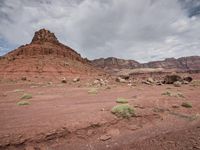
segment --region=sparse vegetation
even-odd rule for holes
[[[200,80],[194,80],[191,82],[191,86],[196,87],[200,86]]]
[[[170,91],[165,91],[167,92],[162,93],[162,95],[167,96],[181,98],[185,98],[185,97],[182,93],[178,92],[179,93],[174,92],[174,93]]]
[[[192,104],[188,102],[184,102],[180,105],[183,107],[188,108],[192,108]]]
[[[129,118],[135,115],[134,108],[128,104],[119,104],[121,105],[114,106],[111,111],[112,113],[119,117],[128,118]]]
[[[169,109],[164,108],[160,108],[157,107],[153,108],[153,111],[157,113],[164,113],[165,111],[169,111]]]
[[[198,119],[200,116],[200,114],[191,115],[187,115],[174,112],[170,112],[170,114],[184,119],[188,119],[189,121],[193,121]]]
[[[162,93],[162,95],[168,96],[172,96],[172,93],[169,91],[165,91],[167,92]]]
[[[30,102],[26,101],[20,101],[16,104],[19,106],[30,105]]]
[[[12,92],[16,93],[19,92],[24,92],[24,90],[22,89],[16,89]]]
[[[121,104],[128,103],[128,100],[124,98],[117,98],[116,102],[119,103],[123,103]]]
[[[33,95],[26,93],[22,95],[21,99],[31,99],[33,97],[31,96]]]
[[[186,97],[181,93],[177,93],[177,97],[184,98]]]
[[[92,88],[90,89],[89,89],[88,93],[91,94],[97,94],[98,92],[97,88]]]

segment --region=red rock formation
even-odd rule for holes
[[[76,73],[79,74],[83,74],[94,73],[95,68],[91,66],[88,60],[81,57],[76,51],[69,47],[64,45],[58,41],[55,35],[49,31],[44,29],[40,29],[42,30],[37,31],[34,36],[31,43],[26,45],[21,46],[18,48],[10,52],[4,56],[0,60],[0,76],[3,75],[4,77],[11,76],[15,74],[20,75],[26,75],[28,74],[34,76],[35,73],[45,74],[48,76],[52,75],[56,76],[62,74],[72,74]]]
[[[80,54],[79,54],[74,50],[71,48],[60,43],[59,42],[55,36],[53,32],[52,34],[50,31],[44,29],[40,29],[42,30],[37,31],[34,36],[31,43],[24,46],[22,46],[15,50],[7,54],[5,57],[10,58],[16,58],[22,56],[26,56],[32,57],[30,56],[36,57],[39,55],[53,55],[57,57],[67,57],[68,59],[80,61],[84,63],[85,61],[86,63],[85,59],[81,58]]]

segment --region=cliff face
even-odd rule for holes
[[[147,63],[141,64],[143,63],[139,63],[133,60],[126,60],[115,58],[110,58],[102,59],[104,58],[93,60],[92,63],[93,65],[101,68],[114,69],[126,69],[145,68],[159,68],[168,69],[187,70],[200,70],[200,56],[191,56],[189,57],[184,57],[176,59],[174,58],[168,58],[162,61],[155,61]]]
[[[97,59],[92,61],[92,64],[96,67],[105,68],[109,69],[109,68],[113,69],[111,68],[116,69],[121,69],[125,68],[123,69],[136,68],[140,66],[140,64],[139,63],[133,60],[128,60],[120,59],[112,57],[110,57],[105,59],[103,58]]]
[[[174,58],[170,58],[166,59],[163,61],[156,61],[143,64],[142,63],[142,67],[147,68],[159,68],[170,69],[187,70],[200,70],[200,56],[191,56],[189,57],[184,57],[176,59]]]

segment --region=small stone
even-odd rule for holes
[[[67,83],[66,78],[64,76],[61,81],[63,83]]]
[[[134,131],[140,128],[139,126],[135,125],[130,125],[129,128],[130,130]]]
[[[96,84],[94,85],[99,84],[99,80],[94,80],[93,84]]]
[[[116,80],[116,82],[124,83],[128,82],[126,80],[120,77],[117,77]]]
[[[79,79],[81,78],[77,77],[73,79],[73,82],[79,82],[81,80]]]
[[[150,77],[147,79],[147,82],[152,83],[154,83],[154,79]]]
[[[111,137],[110,135],[102,135],[99,139],[102,141],[106,141],[112,138]]]
[[[101,108],[101,111],[105,111],[105,108]]]
[[[177,81],[172,84],[176,87],[181,87],[181,84],[183,84],[179,81]]]
[[[24,81],[28,79],[24,76],[20,79]]]
[[[189,84],[189,82],[184,80],[183,81],[182,83],[185,84]]]
[[[171,108],[179,108],[180,106],[175,104],[171,106],[173,107]]]
[[[148,85],[152,85],[153,84],[148,81],[143,81],[141,82]]]

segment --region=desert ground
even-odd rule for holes
[[[114,150],[148,150],[171,150],[196,150],[200,149],[200,82],[199,78],[195,78],[191,83],[176,87],[170,84],[158,85],[154,84],[150,85],[139,83],[129,86],[125,83],[111,82],[104,86],[97,87],[93,85],[86,84],[81,78],[79,82],[62,83],[60,82],[32,82],[28,81],[14,82],[5,82],[0,84],[0,149],[5,150],[78,150],[101,150],[105,149]],[[134,108],[134,116],[127,118],[118,117],[110,111],[114,106],[119,105],[116,100],[120,98],[126,99],[127,103]],[[182,103],[190,103],[190,107],[184,107]],[[91,78],[87,83],[94,82]],[[21,101],[26,103],[20,104]]]

